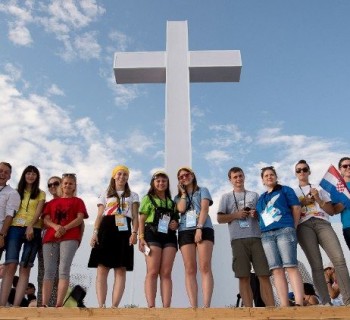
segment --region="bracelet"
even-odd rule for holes
[[[137,234],[137,231],[132,231],[132,234]]]
[[[144,239],[144,233],[140,233],[142,234],[139,234],[138,238],[139,240]]]
[[[98,229],[94,229],[93,234],[97,234],[96,235],[98,234]]]
[[[318,205],[321,207],[322,207],[327,203],[324,201],[322,201],[321,204]]]
[[[203,224],[197,224],[196,229],[203,229]]]
[[[181,199],[186,199],[186,196],[181,196],[180,200]]]

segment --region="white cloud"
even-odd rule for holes
[[[131,42],[131,38],[130,38],[125,34],[117,30],[114,30],[110,32],[108,36],[109,38],[113,43],[114,44],[115,42],[115,46],[113,49],[113,51],[124,51],[126,50],[128,45]]]
[[[52,84],[48,90],[47,91],[47,95],[50,96],[56,95],[57,96],[64,96],[65,94],[63,90],[59,88],[56,84]]]
[[[205,156],[205,158],[208,162],[212,162],[216,165],[218,165],[231,159],[231,157],[227,152],[220,150],[212,150],[208,152],[207,152]]]
[[[78,176],[79,194],[85,201],[90,211],[95,212],[96,208],[95,198],[107,186],[111,170],[116,164],[116,160],[121,163],[126,162],[126,154],[130,155],[130,151],[141,152],[152,145],[152,141],[140,133],[133,133],[127,143],[131,145],[127,150],[124,144],[118,144],[114,142],[118,137],[105,136],[97,129],[92,120],[88,118],[76,119],[71,119],[67,112],[46,97],[32,94],[27,96],[18,89],[14,80],[6,74],[0,74],[0,107],[1,111],[0,126],[1,144],[0,156],[3,161],[10,161],[14,168],[11,185],[15,185],[23,169],[29,164],[33,164],[39,167],[42,176],[41,187],[46,190],[45,183],[47,178],[52,175],[59,175],[65,172],[76,172]],[[146,184],[141,177],[137,186],[144,191]],[[123,139],[119,137],[119,141]]]
[[[127,146],[127,148],[132,150],[134,153],[141,154],[153,147],[154,147],[155,143],[151,137],[147,136],[138,130],[134,130],[134,131],[130,133],[125,144],[123,145]]]
[[[76,50],[76,56],[77,56],[85,60],[87,60],[95,58],[99,58],[101,50],[101,48],[97,41],[95,32],[88,32],[81,35],[78,35],[74,40],[74,47]]]
[[[114,85],[116,94],[115,99],[115,104],[121,108],[126,108],[130,102],[131,102],[136,99],[139,95],[139,91],[137,86],[133,85],[122,85],[120,84],[116,85],[115,80],[114,78]]]

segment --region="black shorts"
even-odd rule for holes
[[[187,244],[195,244],[195,239],[194,241],[196,229],[190,229],[192,230],[188,230],[180,231],[178,237],[179,247],[180,247]],[[214,243],[214,229],[210,228],[203,228],[202,231],[202,240],[206,240],[211,241]]]
[[[158,228],[153,226],[149,226],[145,225],[145,231],[144,238],[148,245],[151,246],[156,246],[161,248],[172,247],[176,248],[176,251],[178,248],[178,242],[176,234],[176,231],[168,230],[167,234],[160,232],[159,232],[155,229]]]

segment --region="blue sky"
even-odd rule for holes
[[[15,186],[22,171],[28,164],[37,165],[42,173],[42,187],[45,191],[48,176],[69,172],[77,172],[79,182],[79,194],[87,203],[92,221],[96,215],[95,203],[97,195],[106,187],[112,168],[120,162],[131,167],[130,185],[142,196],[147,192],[151,172],[164,166],[164,114],[165,86],[161,84],[129,85],[116,85],[113,74],[113,56],[116,51],[164,51],[166,43],[166,21],[188,20],[190,50],[240,50],[243,63],[240,83],[191,84],[191,100],[193,167],[197,174],[200,184],[208,187],[214,198],[213,216],[221,194],[231,189],[225,176],[231,166],[240,166],[246,171],[248,187],[259,192],[264,190],[259,177],[261,167],[275,164],[282,184],[295,185],[293,166],[298,159],[306,159],[311,164],[313,181],[318,182],[330,164],[336,164],[340,157],[349,155],[349,140],[346,133],[349,119],[350,37],[350,2],[333,0],[288,1],[272,0],[208,0],[86,1],[58,0],[46,1],[25,0],[21,1],[0,1],[0,132],[1,138],[0,159],[11,162],[14,168],[11,184]]]

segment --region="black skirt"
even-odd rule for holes
[[[115,224],[115,215],[111,216],[103,216],[98,233],[98,238],[99,244],[94,247],[91,252],[88,264],[88,268],[95,268],[99,265],[102,265],[108,268],[116,268],[125,267],[127,271],[133,271],[134,259],[134,246],[129,244],[129,239],[131,235],[131,219],[127,217],[128,231],[119,231],[117,226]]]

